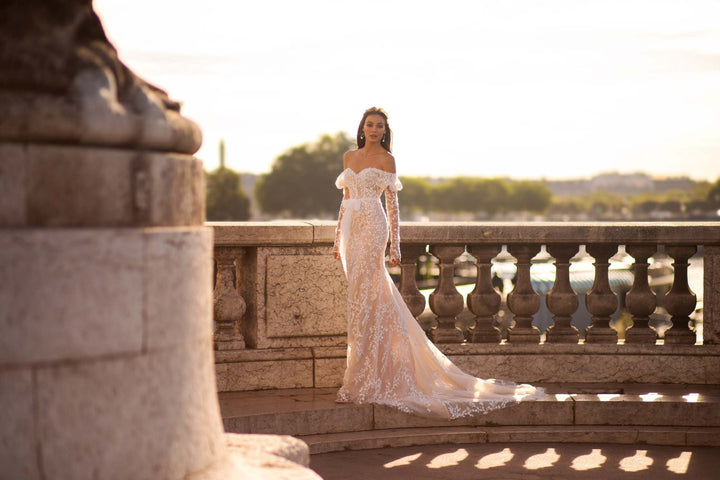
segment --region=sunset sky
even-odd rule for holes
[[[94,0],[107,33],[128,66],[184,103],[183,113],[201,124],[205,140],[198,155],[210,170],[218,166],[218,141],[225,138],[228,166],[242,172],[268,172],[274,158],[293,145],[315,140],[322,133],[354,132],[364,109],[379,105],[389,112],[398,171],[402,175],[471,175],[522,178],[573,178],[611,171],[644,171],[659,176],[685,175],[714,182],[720,175],[720,0],[473,0],[417,1],[267,0],[258,2],[224,0],[186,1]]]

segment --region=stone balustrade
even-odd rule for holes
[[[415,318],[432,313],[435,325],[427,329],[428,335],[456,364],[477,376],[505,378],[521,381],[720,383],[720,370],[710,367],[720,356],[720,223],[495,223],[403,222],[401,230],[403,260],[397,270],[399,289]],[[346,284],[340,263],[332,257],[335,223],[322,221],[214,223],[217,272],[215,297],[217,313],[219,304],[238,303],[236,318],[216,316],[216,367],[219,391],[332,386],[339,385],[344,366],[346,341]],[[619,312],[619,294],[610,286],[610,259],[622,249],[632,257],[632,284],[621,302],[633,322],[621,340],[610,319]],[[704,266],[703,333],[692,331],[690,317],[699,305],[688,283],[688,265],[701,246]],[[659,250],[672,259],[671,289],[658,296],[649,285],[649,261]],[[577,294],[569,278],[574,257],[583,250],[593,258],[594,278],[588,292]],[[530,279],[533,260],[541,251],[553,258],[555,271],[553,287],[541,296]],[[512,292],[503,296],[493,287],[491,268],[501,252],[517,267]],[[427,254],[434,257],[439,278],[427,302],[416,281],[416,261]],[[455,282],[458,257],[471,255],[477,273],[472,290],[464,299]],[[661,339],[649,320],[658,305],[663,306],[671,323]],[[542,306],[552,314],[552,324],[543,333],[532,321]],[[586,329],[573,325],[581,303],[592,320]],[[503,312],[511,319],[506,335],[500,335],[498,317]],[[472,327],[463,330],[457,319],[461,314],[473,316]],[[234,276],[234,289],[227,286],[229,276]]]

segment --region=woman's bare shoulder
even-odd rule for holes
[[[348,168],[348,165],[353,158],[357,155],[358,150],[354,149],[353,150],[349,150],[344,153],[343,158],[343,167],[344,169]]]
[[[385,152],[381,159],[381,164],[382,170],[392,173],[396,173],[396,166],[394,156],[389,152]]]

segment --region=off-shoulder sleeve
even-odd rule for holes
[[[340,173],[340,174],[337,178],[335,184],[335,186],[339,189],[345,188],[347,186],[345,180],[345,171],[344,171]]]
[[[396,173],[391,173],[387,172],[388,187],[389,189],[395,192],[402,190],[403,187]]]

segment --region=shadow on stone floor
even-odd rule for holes
[[[443,479],[463,480],[483,478],[496,480],[511,479],[610,479],[657,480],[685,478],[695,480],[715,479],[720,469],[720,447],[686,447],[642,445],[525,443],[521,444],[472,444],[420,446],[318,454],[311,457],[311,468],[326,480],[383,479],[410,479],[414,480]]]

